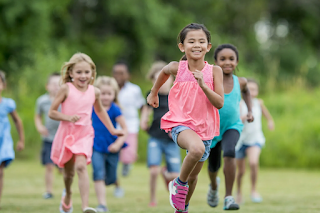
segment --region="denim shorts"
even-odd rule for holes
[[[247,148],[255,146],[260,148],[261,150],[262,146],[260,143],[256,143],[252,145],[242,145],[239,150],[236,151],[236,156],[234,156],[238,159],[242,159],[246,157],[246,150]]]
[[[51,155],[52,141],[44,140],[43,139],[41,154],[41,159],[42,165],[54,164],[50,157]]]
[[[151,137],[149,140],[148,145],[148,154],[147,159],[148,167],[153,166],[160,166],[161,164],[162,158],[162,154],[164,154],[166,162],[166,164],[168,172],[174,172],[179,173],[180,171],[181,158],[180,153],[180,149],[177,145],[176,143],[171,140],[167,139],[163,139]]]
[[[117,179],[117,169],[119,158],[119,153],[103,153],[93,150],[92,158],[93,176],[93,180],[96,181],[100,180],[104,180],[106,185],[109,185],[115,183]]]
[[[180,132],[185,131],[183,130],[192,129],[190,128],[185,126],[179,125],[180,126],[173,127],[171,132],[173,140],[176,144],[178,144],[177,139],[178,136]],[[212,138],[211,140],[204,140],[203,142],[205,147],[205,151],[202,157],[199,161],[199,162],[203,162],[209,157],[210,151],[210,147],[212,142]],[[187,149],[187,153],[188,155],[188,151]]]

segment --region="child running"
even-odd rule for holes
[[[49,111],[49,118],[61,121],[53,142],[52,147],[51,158],[55,164],[64,169],[64,179],[65,189],[62,195],[60,207],[60,213],[71,213],[73,210],[71,198],[71,186],[74,176],[76,170],[79,180],[79,187],[82,204],[82,211],[86,213],[96,213],[95,209],[88,207],[89,191],[89,179],[87,171],[87,166],[91,161],[94,133],[91,118],[93,105],[96,114],[103,123],[109,130],[112,135],[123,135],[123,131],[115,129],[108,115],[105,111],[100,100],[100,90],[91,85],[94,83],[96,72],[96,66],[88,55],[81,53],[76,53],[71,58],[62,68],[61,72],[62,84],[53,102]],[[61,112],[58,111],[58,108],[61,103]]]
[[[248,79],[248,89],[249,87],[252,103],[252,113],[254,117],[254,121],[251,123],[246,122],[245,120],[248,110],[242,100],[240,105],[241,115],[244,122],[244,127],[241,135],[236,147],[236,158],[238,170],[237,177],[237,203],[243,203],[242,193],[241,186],[242,178],[245,172],[245,157],[248,156],[249,163],[251,172],[251,198],[252,202],[257,203],[262,202],[262,198],[256,189],[256,184],[258,175],[259,165],[259,160],[261,149],[265,143],[265,138],[263,134],[262,129],[261,119],[262,115],[267,119],[268,123],[268,128],[273,131],[274,125],[273,119],[271,115],[261,99],[257,99],[259,91],[259,87],[257,82],[252,79]]]
[[[54,73],[49,76],[46,87],[48,93],[45,94],[39,97],[36,102],[36,110],[34,119],[36,128],[42,137],[42,142],[41,159],[42,163],[45,167],[45,183],[46,191],[43,195],[43,199],[49,199],[53,198],[52,190],[54,171],[55,166],[53,162],[50,157],[51,153],[52,142],[53,140],[59,125],[59,121],[53,120],[48,117],[48,113],[51,106],[51,104],[59,89],[59,85],[60,75],[59,73]],[[43,122],[43,116],[44,118],[44,125]]]
[[[170,181],[179,176],[181,159],[180,154],[180,150],[176,143],[172,139],[171,135],[160,129],[160,122],[163,115],[169,111],[168,104],[168,95],[173,82],[173,76],[170,76],[168,80],[163,84],[159,90],[159,108],[153,108],[147,104],[142,108],[140,125],[142,129],[148,132],[150,136],[148,144],[148,155],[147,159],[148,165],[150,172],[150,202],[149,206],[153,207],[157,205],[156,196],[156,189],[157,177],[160,172],[160,167],[162,159],[162,154],[165,154],[166,166],[161,169],[161,172],[166,184],[166,188],[168,189],[168,185]],[[166,62],[158,61],[153,64],[148,74],[148,79],[155,83],[155,82],[159,75],[161,70],[166,66]],[[149,126],[149,117],[153,112],[153,118],[151,126]]]
[[[189,202],[196,186],[198,175],[205,161],[209,157],[210,146],[213,138],[219,134],[219,114],[218,110],[223,106],[224,101],[223,78],[221,68],[217,66],[210,65],[204,60],[207,52],[209,52],[212,46],[210,42],[211,38],[210,33],[204,25],[195,23],[191,23],[181,30],[178,36],[178,46],[181,52],[185,53],[184,57],[178,62],[171,62],[162,69],[147,99],[148,104],[156,108],[159,106],[159,100],[158,93],[160,88],[172,74],[176,76],[175,82],[169,93],[169,111],[161,118],[161,128],[167,132],[171,131],[173,140],[183,149],[186,149],[188,153],[183,162],[179,176],[169,183],[170,201],[171,206],[178,212],[188,212]]]
[[[119,137],[111,135],[110,133],[94,111],[92,113],[92,122],[95,133],[92,158],[93,176],[96,193],[99,205],[96,209],[99,212],[107,212],[108,210],[106,202],[106,192],[105,185],[115,184],[116,188],[120,188],[119,182],[117,179],[117,169],[119,158],[119,153],[122,147],[124,147],[127,131],[125,121],[120,109],[118,99],[119,88],[117,83],[113,77],[102,76],[97,78],[95,86],[99,88],[101,92],[100,97],[103,108],[108,114],[114,127],[118,124],[125,133],[123,136]]]
[[[221,161],[221,148],[223,151],[225,183],[226,191],[223,210],[238,210],[239,206],[232,196],[232,190],[236,172],[235,153],[235,147],[243,127],[240,117],[240,106],[241,94],[248,108],[248,112],[246,118],[247,122],[252,122],[253,120],[251,105],[250,93],[247,86],[247,80],[244,78],[239,78],[233,74],[237,66],[239,59],[238,51],[235,46],[228,44],[221,44],[215,50],[214,55],[215,63],[222,68],[223,72],[224,100],[224,106],[219,110],[220,118],[220,135],[216,137],[212,141],[208,167],[210,182],[207,198],[208,204],[212,207],[216,207],[219,201],[218,192],[219,179],[217,176]]]
[[[5,73],[0,70],[0,202],[3,188],[4,168],[8,166],[15,157],[13,145],[13,141],[11,136],[10,123],[8,117],[8,113],[11,116],[16,127],[17,131],[19,135],[19,140],[17,144],[17,150],[20,151],[24,149],[24,136],[23,125],[21,120],[16,110],[16,105],[14,100],[7,98],[2,97],[2,92],[6,85]],[[1,210],[1,205],[0,208]]]

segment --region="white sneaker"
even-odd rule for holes
[[[227,210],[237,210],[239,209],[239,205],[236,203],[235,202],[234,198],[231,196],[227,196],[226,198],[225,196],[224,204],[224,208],[222,209]]]
[[[123,197],[125,193],[123,188],[117,187],[116,187],[114,191],[114,196],[117,198],[122,198]]]
[[[212,184],[209,184],[209,188],[207,196],[207,201],[208,205],[212,207],[216,207],[218,205],[219,201],[219,197],[218,193],[220,181],[220,179],[221,178],[217,177],[216,176],[217,188],[216,190],[212,190],[211,185]]]

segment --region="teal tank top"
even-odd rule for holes
[[[241,93],[239,81],[237,76],[233,75],[233,82],[234,82],[232,91],[228,94],[224,94],[224,106],[219,110],[220,120],[220,135],[215,137],[212,141],[211,148],[215,147],[215,146],[218,142],[222,140],[222,137],[225,132],[230,129],[234,129],[238,131],[240,135],[243,128],[243,124],[240,118],[240,109]]]

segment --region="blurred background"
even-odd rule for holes
[[[213,64],[213,49],[223,43],[231,43],[238,47],[239,53],[239,70],[236,74],[242,77],[253,77],[260,82],[260,95],[273,116],[275,121],[275,131],[269,132],[264,124],[266,144],[261,156],[261,167],[320,168],[320,128],[318,99],[320,95],[320,66],[319,62],[320,50],[320,0],[314,0],[213,0],[148,0],[56,0],[52,1],[40,0],[0,0],[0,69],[6,71],[8,84],[3,96],[13,98],[17,104],[17,110],[23,120],[26,137],[26,151],[17,154],[17,159],[39,159],[41,140],[35,128],[33,119],[36,98],[45,92],[45,85],[49,74],[60,70],[61,66],[76,52],[82,52],[88,54],[96,64],[98,75],[111,75],[112,65],[120,59],[127,61],[130,67],[132,82],[140,86],[144,94],[153,86],[145,77],[152,63],[156,60],[172,61],[180,59],[182,55],[177,46],[177,35],[184,26],[192,22],[203,23],[211,32],[213,48],[206,56],[206,60]],[[146,154],[147,134],[140,131],[139,150],[139,162],[145,162]],[[17,142],[17,133],[13,129],[13,136]]]

